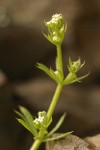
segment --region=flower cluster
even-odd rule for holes
[[[44,35],[52,44],[56,45],[61,44],[64,38],[65,33],[66,29],[66,25],[65,27],[64,22],[62,15],[60,14],[56,14],[54,15],[53,15],[50,21],[46,22],[45,23],[46,27],[47,25],[48,30],[48,34],[46,35],[45,33]]]
[[[64,80],[63,84],[66,85],[73,84],[71,83],[79,82],[83,79],[87,77],[89,74],[89,73],[83,76],[79,77],[77,76],[77,72],[84,66],[85,62],[81,63],[80,57],[77,61],[72,61],[69,57],[69,63],[68,68],[69,72],[65,79]]]
[[[64,113],[59,120],[53,129],[49,132],[47,130],[48,126],[51,124],[52,120],[52,118],[48,119],[47,113],[44,111],[38,113],[38,117],[34,119],[32,115],[27,109],[22,106],[19,107],[20,113],[19,111],[15,111],[18,116],[19,116],[21,117],[16,119],[27,129],[27,130],[31,132],[34,137],[35,140],[39,139],[42,143],[43,142],[54,140],[65,137],[66,136],[72,133],[73,132],[68,132],[54,138],[51,137],[51,135],[57,131],[63,122],[65,118],[66,114]]]
[[[34,119],[32,115],[27,109],[22,106],[19,107],[20,112],[16,111],[15,111],[18,116],[22,117],[19,119],[18,117],[17,119],[23,126],[33,134],[34,138],[35,139],[39,139],[43,140],[43,137],[48,133],[47,130],[48,126],[51,124],[52,120],[52,118],[49,120],[47,116],[47,113],[44,111],[38,113],[38,118]]]
[[[77,72],[84,66],[85,62],[82,64],[81,65],[81,61],[80,57],[77,61],[73,61],[73,63],[69,57],[69,63],[68,68],[69,72],[76,73]]]
[[[36,118],[33,122],[33,126],[39,131],[37,137],[35,137],[35,139],[39,138],[39,139],[43,140],[44,136],[47,135],[48,132],[47,131],[48,126],[49,126],[52,121],[52,119],[48,120],[47,113],[44,111],[38,113],[38,118]]]
[[[43,128],[47,128],[50,122],[48,124],[48,120],[47,115],[45,111],[40,112],[38,114],[38,118],[36,118],[33,122],[34,127],[38,129]]]

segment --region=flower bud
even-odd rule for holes
[[[41,130],[41,128],[44,129],[42,128],[46,129],[48,127],[52,120],[52,118],[49,120],[48,121],[47,113],[44,111],[41,112],[40,113],[39,111],[38,116],[33,122],[34,127],[38,129],[39,130]]]
[[[70,72],[75,73],[77,72],[84,66],[85,62],[82,64],[81,65],[81,60],[79,58],[77,61],[73,61],[72,63],[71,59],[69,59],[69,63],[68,68]]]
[[[49,41],[55,45],[60,44],[61,44],[64,38],[65,30],[66,32],[66,27],[65,27],[63,18],[61,14],[56,14],[54,15],[53,15],[50,21],[46,22],[45,23],[46,27],[47,25],[48,31],[48,35],[45,35],[44,33],[44,35]]]
[[[47,27],[52,29],[53,30],[60,30],[63,25],[64,21],[63,22],[63,18],[61,14],[56,14],[54,15],[53,15],[51,20],[47,22],[46,21],[46,25]]]

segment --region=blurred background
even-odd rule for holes
[[[31,145],[33,141],[33,137],[18,123],[15,117],[14,109],[18,109],[18,105],[22,105],[29,109],[35,116],[38,111],[47,110],[56,87],[56,84],[43,73],[38,69],[36,67],[36,62],[41,62],[48,66],[54,68],[55,62],[56,52],[55,47],[44,38],[42,32],[46,33],[46,29],[44,25],[44,21],[49,21],[52,15],[56,13],[61,13],[67,22],[67,32],[62,46],[63,50],[64,68],[65,75],[67,72],[67,65],[69,56],[74,60],[78,59],[79,57],[86,62],[85,66],[80,73],[80,75],[86,74],[90,70],[90,75],[80,83],[77,83],[69,86],[65,86],[54,114],[53,119],[53,126],[64,112],[67,112],[67,117],[59,132],[72,131],[79,137],[85,137],[90,135],[94,135],[100,132],[100,1],[98,0],[42,0],[0,0],[0,150],[28,150]]]

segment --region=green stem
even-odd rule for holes
[[[60,94],[62,90],[62,85],[58,85],[57,87],[54,95],[51,103],[47,113],[48,119],[51,119],[52,115],[54,111],[59,98]]]
[[[51,103],[47,113],[48,119],[51,119],[53,113],[55,109],[57,103],[62,90],[62,85],[59,84],[57,87],[54,95]],[[39,147],[42,142],[43,141],[37,140],[33,143],[33,144],[31,148],[29,149],[32,150],[38,150]]]
[[[54,111],[58,101],[60,95],[62,90],[63,85],[62,84],[58,84],[55,92],[52,100],[49,108],[47,114],[48,119],[50,120]],[[57,45],[57,55],[56,70],[57,70],[61,72],[63,75],[63,67],[62,56],[61,45]],[[29,149],[32,150],[37,150],[42,142],[43,141],[37,140],[33,143],[33,144],[31,148]]]
[[[57,70],[61,72],[62,72],[63,75],[63,65],[62,56],[62,52],[61,45],[57,45],[57,56],[56,69]]]
[[[62,90],[63,85],[59,84],[58,85],[55,92],[52,100],[49,108],[47,113],[48,119],[51,119],[53,113],[57,104],[58,100]],[[59,45],[61,44],[57,45],[57,56],[56,69],[57,70],[61,72],[63,75],[63,68],[62,55],[61,45]]]
[[[36,140],[31,147],[30,150],[38,150],[39,146],[40,146],[41,142],[40,140]]]

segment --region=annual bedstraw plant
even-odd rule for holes
[[[64,133],[59,136],[55,137],[52,137],[52,133],[53,135],[59,128],[63,122],[66,115],[65,113],[63,114],[54,128],[53,128],[49,133],[48,128],[52,122],[52,117],[56,106],[63,87],[63,86],[71,84],[76,82],[80,82],[83,79],[89,75],[87,74],[83,76],[79,77],[78,78],[77,72],[83,67],[85,63],[82,63],[81,65],[81,59],[79,58],[78,60],[74,61],[71,60],[71,58],[69,58],[69,63],[66,68],[68,69],[68,74],[66,75],[64,75],[63,68],[62,51],[61,46],[64,39],[65,34],[67,29],[67,25],[64,22],[64,20],[61,14],[54,14],[49,22],[45,22],[45,26],[46,26],[48,31],[47,34],[45,34],[43,33],[46,39],[56,46],[57,54],[55,69],[56,70],[49,68],[43,64],[39,63],[37,63],[37,67],[43,71],[51,78],[56,82],[57,86],[53,97],[50,105],[47,112],[44,111],[38,112],[38,116],[37,117],[33,117],[31,113],[25,108],[22,106],[18,107],[20,111],[15,111],[16,113],[20,118],[17,118],[17,119],[26,129],[30,131],[34,138],[33,143],[33,144],[30,149],[31,150],[38,150],[39,147],[42,142],[48,142],[46,141],[56,140],[64,137],[67,136],[73,132],[70,132]]]

